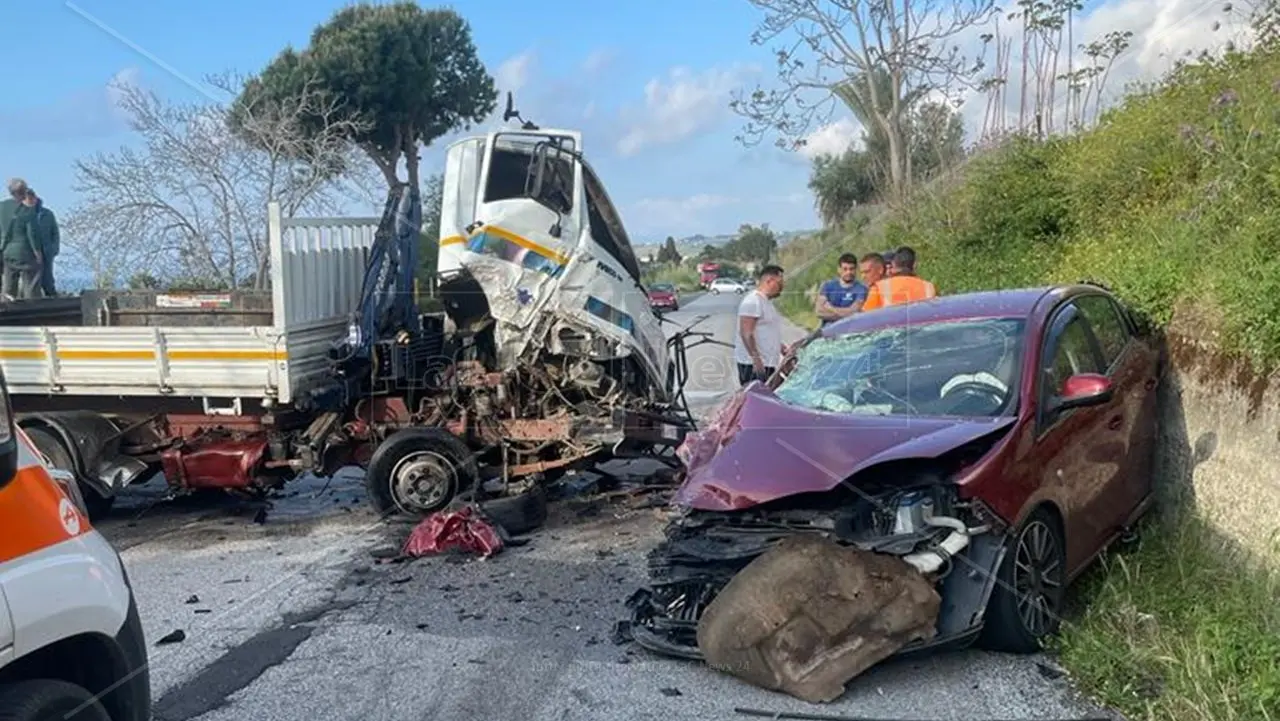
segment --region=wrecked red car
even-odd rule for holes
[[[867,583],[884,581],[885,573],[925,580],[925,587],[902,590],[895,598],[937,596],[916,621],[904,621],[895,642],[878,644],[873,658],[980,640],[987,648],[1030,653],[1057,628],[1065,588],[1108,544],[1129,530],[1150,505],[1160,354],[1140,334],[1132,316],[1104,287],[1071,286],[958,295],[856,315],[815,332],[767,383],[754,382],[725,404],[715,422],[680,446],[687,476],[673,499],[681,511],[649,558],[650,585],[631,597],[630,635],[638,644],[662,654],[706,660],[707,644],[753,644],[745,629],[765,622],[719,621],[721,631],[707,628],[708,609],[721,602],[720,616],[764,604],[780,614],[774,628],[788,624],[766,594],[801,593],[790,579],[774,589],[740,589],[755,596],[750,604],[719,598],[733,578],[783,543],[808,535],[874,559]],[[831,629],[827,611],[771,640],[776,655],[792,655],[764,675],[786,666],[803,675],[860,643],[863,648],[887,612],[881,607],[861,626]],[[814,600],[845,580],[837,576],[818,580]],[[839,685],[870,664],[861,658]],[[800,649],[802,638],[822,648]]]

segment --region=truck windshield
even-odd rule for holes
[[[820,411],[882,415],[996,417],[1015,413],[1024,324],[1021,318],[994,318],[915,324],[814,340],[799,351],[794,369],[773,391],[788,404]]]

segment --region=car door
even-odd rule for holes
[[[1102,500],[1097,494],[1118,472],[1117,458],[1098,451],[1107,449],[1107,439],[1115,434],[1107,425],[1113,412],[1108,405],[1075,408],[1054,412],[1050,405],[1069,376],[1083,373],[1101,373],[1103,368],[1097,343],[1075,303],[1066,302],[1057,309],[1049,320],[1042,342],[1036,392],[1036,438],[1034,454],[1041,474],[1041,484],[1058,487],[1066,505],[1063,509],[1067,552],[1068,573],[1072,573],[1091,557],[1099,544],[1100,528],[1109,524],[1108,511],[1099,507]]]
[[[1112,532],[1117,532],[1150,491],[1153,484],[1151,464],[1155,439],[1155,378],[1153,363],[1148,349],[1137,339],[1126,315],[1112,297],[1098,293],[1083,295],[1075,301],[1098,342],[1106,374],[1112,382],[1114,397],[1108,406],[1111,413],[1108,417],[1109,443],[1121,444],[1125,448],[1121,471],[1111,486],[1100,490],[1105,508],[1111,511]]]

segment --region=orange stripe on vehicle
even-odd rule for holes
[[[75,515],[79,523],[78,535],[90,530],[90,522],[72,504],[64,506],[62,502],[66,497],[41,465],[29,465],[19,469],[12,481],[0,489],[0,562],[1,564],[75,537],[65,529],[60,509]]]
[[[288,360],[288,355],[286,351],[268,350],[224,350],[200,351],[170,350],[167,356],[172,360],[179,361],[269,361]]]
[[[59,349],[56,356],[61,360],[154,360],[155,352],[151,350],[65,350]]]
[[[439,245],[442,246],[458,244],[462,244],[466,241],[465,237],[458,235],[447,237],[440,241]]]
[[[46,351],[39,349],[0,349],[0,359],[11,360],[44,360],[47,356]]]

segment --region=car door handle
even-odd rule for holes
[[[1122,427],[1123,423],[1123,415],[1115,415],[1109,420],[1107,425],[1109,429],[1114,430],[1118,430]]]

